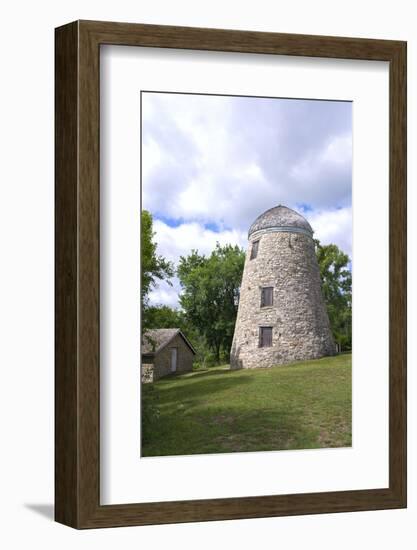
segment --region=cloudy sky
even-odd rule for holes
[[[142,207],[152,212],[159,254],[176,263],[181,255],[187,255],[193,247],[203,253],[210,253],[217,242],[237,244],[246,249],[248,228],[258,215],[271,207],[282,204],[298,211],[308,219],[318,239],[324,244],[334,243],[351,256],[352,221],[351,210],[352,143],[352,104],[348,102],[157,93],[143,92],[142,97]],[[153,304],[178,305],[179,284],[175,279],[173,288],[162,282],[152,293],[149,301]]]

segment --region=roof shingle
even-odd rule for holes
[[[248,237],[253,233],[270,229],[274,229],[278,230],[280,228],[289,231],[293,229],[301,231],[311,235],[313,235],[313,231],[307,220],[297,212],[289,208],[282,205],[279,205],[264,212],[254,221],[249,230]]]
[[[142,348],[141,350],[142,354],[146,354],[157,353],[164,347],[178,334],[182,335],[181,336],[192,351],[195,355],[195,350],[179,328],[165,328],[163,329],[151,329],[146,331],[142,336]]]

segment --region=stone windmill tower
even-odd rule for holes
[[[335,354],[335,347],[332,337],[327,313],[321,290],[320,274],[315,252],[312,229],[306,219],[292,209],[279,205],[261,214],[250,227],[248,235],[249,243],[241,286],[238,311],[231,353],[231,369],[246,368],[268,367],[300,360],[306,360]]]

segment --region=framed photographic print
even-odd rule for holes
[[[406,507],[406,42],[84,21],[76,21],[56,29],[56,520],[76,529],[397,508]]]

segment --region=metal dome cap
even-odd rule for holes
[[[304,217],[294,210],[282,205],[279,205],[264,212],[254,221],[249,230],[248,234],[248,238],[255,234],[260,235],[264,233],[275,232],[281,232],[304,233],[311,237],[313,236],[313,230],[308,222]]]

